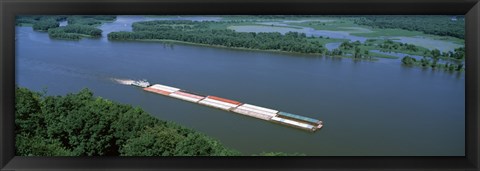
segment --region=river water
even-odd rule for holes
[[[464,145],[465,77],[463,73],[451,73],[426,69],[404,67],[396,62],[371,62],[348,59],[228,49],[180,44],[167,44],[155,42],[127,42],[108,41],[105,37],[97,39],[84,39],[77,41],[51,40],[46,33],[33,31],[31,27],[16,27],[16,82],[20,86],[39,91],[46,87],[49,95],[63,95],[86,88],[91,89],[96,95],[119,102],[141,107],[156,117],[174,122],[204,133],[219,140],[228,147],[235,149],[247,155],[273,151],[277,152],[298,153],[315,156],[443,156],[449,155],[464,156]],[[205,94],[214,95],[319,119],[324,121],[324,127],[319,131],[312,133],[236,114],[146,92],[139,88],[114,83],[111,78],[128,79],[147,79],[152,83],[164,84]],[[106,33],[118,30],[129,30],[129,23],[143,19],[140,17],[120,17],[117,21],[100,26]]]

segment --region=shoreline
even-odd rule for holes
[[[228,49],[241,50],[248,51],[269,52],[285,54],[289,54],[292,55],[292,54],[308,56],[315,57],[324,57],[343,58],[347,58],[354,59],[350,56],[343,56],[345,55],[339,56],[328,56],[324,54],[318,53],[309,53],[293,52],[278,50],[270,50],[256,49],[237,47],[230,47],[219,45],[213,45],[205,44],[190,42],[182,41],[167,39],[141,39],[121,40],[110,40],[109,38],[109,41],[130,41],[151,42],[156,42],[175,43],[184,44],[208,47],[221,48]],[[376,61],[379,59],[374,59],[377,58],[393,59],[395,58],[381,57],[376,57],[372,60],[368,59],[357,59],[359,60],[372,61]]]

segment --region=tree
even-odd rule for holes
[[[461,60],[465,58],[465,47],[462,47],[454,49],[453,58]]]
[[[431,62],[427,59],[426,59],[425,55],[420,61],[421,65],[424,67],[428,67],[430,63]]]
[[[406,57],[402,58],[402,63],[406,65],[411,66],[415,64],[416,63],[416,59],[409,56],[404,56]]]
[[[437,67],[438,59],[439,58],[434,58],[432,64],[431,62],[431,66],[432,68],[436,68]]]
[[[361,49],[357,46],[355,48],[354,58],[361,58],[361,54],[360,53]]]
[[[371,56],[369,56],[369,51],[368,50],[364,50],[364,54],[365,58],[367,58],[371,59]]]
[[[440,50],[436,49],[435,49],[431,51],[431,54],[433,58],[438,58],[441,54]]]
[[[16,154],[23,156],[116,156],[120,155],[133,156],[162,156],[185,155],[234,155],[239,154],[225,147],[218,141],[171,122],[162,121],[153,117],[139,108],[134,108],[128,105],[123,105],[98,97],[94,97],[90,90],[84,89],[77,93],[71,93],[64,96],[41,96],[40,93],[32,92],[28,89],[16,87],[16,125],[15,129],[16,135]]]
[[[231,150],[227,149],[219,144],[219,143],[209,138],[198,133],[191,133],[187,135],[187,136],[184,140],[179,143],[175,151],[177,155],[184,156],[212,156],[210,155],[217,156],[227,156],[238,155],[238,152]]]
[[[22,132],[24,133],[35,134],[35,131],[41,128],[43,124],[43,119],[41,116],[41,109],[39,99],[41,94],[32,92],[24,88],[20,88],[16,86],[15,95],[16,96],[15,103],[15,120],[16,132],[17,134]]]
[[[312,39],[308,37],[304,33],[292,32],[288,32],[283,35],[279,33],[251,33],[237,32],[227,29],[207,29],[211,23],[207,22],[177,21],[144,21],[132,24],[133,32],[112,32],[108,34],[109,40],[133,40],[150,39],[173,40],[203,44],[216,45],[228,47],[238,47],[251,49],[270,50],[278,50],[291,52],[324,54],[326,50],[322,45],[322,41],[317,39]],[[178,25],[182,25],[182,27],[178,27]]]
[[[37,22],[33,25],[33,29],[37,31],[47,31],[51,28],[54,28],[59,27],[59,22],[55,21],[57,20],[51,19],[47,19],[45,20],[41,20]]]
[[[457,65],[455,69],[457,71],[461,71],[463,68],[463,63],[462,65],[461,63]]]
[[[15,142],[16,150],[16,155],[19,156],[74,156],[74,153],[66,149],[62,145],[57,139],[46,139],[38,135],[22,134],[17,134]]]
[[[175,130],[167,128],[160,126],[156,126],[152,128],[148,128],[144,131],[137,137],[130,139],[125,143],[120,150],[122,156],[127,156],[175,156],[175,149],[178,143],[184,138],[175,132]]]

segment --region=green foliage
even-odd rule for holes
[[[161,126],[156,126],[152,128],[148,128],[137,136],[135,138],[129,139],[127,141],[120,150],[121,154],[127,156],[175,156],[175,149],[178,143],[182,141],[185,137],[177,133],[175,129],[165,127]]]
[[[455,69],[457,71],[462,71],[463,69],[463,64],[458,64]]]
[[[86,25],[91,25],[89,26],[94,25],[100,24],[103,23],[95,19],[91,18],[75,17],[69,17],[67,21],[69,25],[73,24]]]
[[[361,53],[360,55],[361,50],[357,45],[355,48],[354,58],[361,58]]]
[[[137,22],[132,25],[133,29],[133,32],[113,32],[109,33],[108,38],[111,40],[150,40],[154,39],[161,40],[172,40],[203,44],[230,47],[266,50],[275,50],[291,52],[308,53],[323,53],[327,50],[322,45],[320,39],[313,39],[309,38],[303,33],[289,32],[284,35],[277,33],[252,33],[236,32],[232,30],[224,29],[209,29],[209,25],[214,24],[214,22],[178,21],[146,21],[142,22]]]
[[[75,24],[69,24],[69,25],[51,29],[48,30],[49,35],[51,38],[64,39],[70,39],[77,40],[84,36],[85,35],[92,37],[101,37],[102,33],[102,30],[97,28],[85,25]]]
[[[420,66],[424,68],[441,69],[445,70],[446,71],[456,71],[460,72],[464,70],[464,64],[460,62],[451,63],[447,62],[444,64],[442,64],[438,63],[439,59],[440,58],[434,58],[431,60],[425,57],[424,57],[418,61],[413,58],[409,57],[410,56],[406,56],[402,59],[402,63],[409,66],[414,65]]]
[[[92,26],[101,24],[104,21],[112,21],[116,19],[116,16],[112,15],[75,15],[73,16],[69,16],[67,20],[69,25],[72,24],[85,25]]]
[[[57,22],[67,19],[66,18],[66,16],[60,15],[18,15],[20,16],[16,16],[16,25],[23,25],[23,24],[35,26],[33,30],[43,31],[47,31],[49,27],[50,28],[54,28]]]
[[[16,139],[16,153],[20,156],[116,156],[120,155],[129,156],[159,156],[192,155],[218,156],[239,154],[226,148],[219,142],[196,132],[173,123],[159,120],[153,117],[139,108],[123,105],[98,97],[94,97],[90,90],[84,89],[77,93],[64,96],[44,96],[24,88],[16,87],[15,125]]]
[[[363,16],[354,20],[355,24],[364,25],[382,29],[387,28],[397,29],[398,28],[406,30],[423,32],[427,34],[430,34],[442,36],[449,36],[464,39],[465,35],[465,22],[463,21],[463,17],[455,17],[456,20],[453,20],[451,16],[447,16],[437,15],[433,16],[401,15],[373,15],[369,16]]]
[[[55,39],[78,40],[84,37],[101,37],[102,33],[102,30],[95,27],[104,22],[116,20],[116,16],[104,15],[85,15],[81,16],[77,15],[66,16],[58,15],[47,16],[35,15],[25,15],[23,16],[16,16],[16,25],[32,25],[33,29],[37,31],[48,31],[50,37]],[[59,27],[59,21],[64,21],[67,20],[69,25],[65,26]]]
[[[332,51],[327,53],[327,55],[338,56],[342,56],[343,55],[343,51],[339,49],[333,49]]]
[[[440,50],[436,49],[432,50],[431,50],[430,54],[431,54],[433,58],[437,58],[440,57],[441,53]]]
[[[63,147],[61,142],[60,142],[56,139],[47,139],[38,135],[32,136],[28,134],[18,134],[16,137],[16,145],[17,155],[22,156],[74,156],[75,154],[68,150]]]
[[[40,129],[42,119],[40,115],[41,111],[40,103],[39,102],[40,94],[29,91],[26,89],[20,89],[18,87],[15,93],[16,98],[15,101],[15,110],[16,108],[15,116],[15,120],[16,130],[15,128],[17,134],[21,132],[34,134],[36,129]]]
[[[425,57],[423,57],[420,61],[421,66],[426,67],[430,66],[430,60],[429,60]]]
[[[51,19],[44,19],[46,20],[41,20],[37,22],[33,25],[33,29],[37,31],[48,31],[48,29],[53,28],[59,27],[59,22],[55,20]]]
[[[362,44],[359,41],[351,42],[346,41],[344,42],[340,45],[340,49],[347,50],[351,50],[360,45]]]
[[[416,55],[421,50],[420,48],[412,44],[395,42],[391,40],[386,40],[382,43],[377,45],[380,49],[381,47],[381,51],[386,52],[393,52],[391,51],[398,52],[408,52],[413,53],[417,52]],[[426,49],[421,49],[424,50]]]
[[[459,60],[463,60],[465,57],[465,47],[462,47],[454,49],[454,52],[449,54],[451,58],[457,59]]]
[[[175,151],[176,155],[183,156],[212,156],[210,155],[217,156],[228,156],[239,155],[239,153],[235,151],[227,149],[220,144],[216,141],[210,138],[199,133],[189,133],[176,147]]]
[[[409,56],[404,56],[406,57],[402,58],[402,63],[406,65],[411,66],[415,64],[416,63],[416,59]]]

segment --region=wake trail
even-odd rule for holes
[[[114,78],[110,78],[110,80],[114,81],[116,83],[124,85],[131,85],[134,81],[135,80],[126,79]]]

